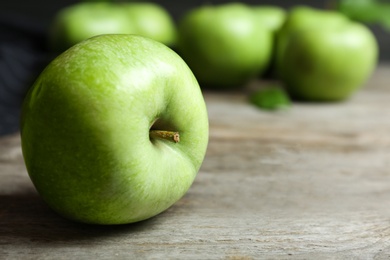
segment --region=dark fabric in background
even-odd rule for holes
[[[19,129],[19,121],[20,107],[24,96],[39,73],[50,60],[50,55],[47,50],[46,45],[46,32],[49,24],[52,18],[58,10],[68,5],[73,4],[80,1],[64,0],[49,1],[45,0],[14,0],[0,2],[0,136],[17,132]],[[176,21],[186,12],[191,9],[202,4],[209,3],[219,4],[233,1],[197,1],[193,0],[173,1],[164,1],[160,0],[155,2],[161,4],[170,12]],[[265,1],[240,1],[250,4],[263,4],[278,5],[285,8],[289,8],[297,4],[323,8],[327,7],[329,1],[315,1],[311,0],[301,1],[287,1],[283,0]],[[381,53],[380,58],[381,62],[390,60],[390,33],[388,33],[378,26],[372,26],[371,28],[377,36],[379,42]]]
[[[36,76],[43,68],[47,61],[47,52],[45,46],[45,31],[42,25],[24,17],[13,14],[4,14],[0,16],[0,136],[12,133],[18,131],[19,127],[20,107],[24,96]]]

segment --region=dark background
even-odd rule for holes
[[[13,22],[18,21],[31,29],[40,30],[45,30],[56,12],[65,6],[80,2],[80,0],[57,0],[53,1],[41,0],[13,0],[9,1],[3,1],[0,5],[0,22],[5,19],[12,20]],[[236,1],[212,0],[186,0],[180,1],[159,0],[155,1],[150,1],[158,3],[166,8],[172,15],[176,21],[187,11],[197,6],[208,3],[217,4],[230,2],[234,2]],[[257,4],[272,5],[277,5],[287,9],[296,5],[306,5],[319,8],[330,8],[336,0],[293,0],[289,1],[283,0],[247,0],[245,1],[239,1],[253,5]],[[390,61],[390,32],[386,31],[381,27],[377,25],[368,25],[370,27],[377,37],[380,49],[380,61]]]
[[[40,22],[47,23],[55,12],[61,8],[80,1],[72,0],[54,0],[50,1],[44,0],[13,0],[0,4],[1,8],[0,9],[7,12],[11,12],[24,15],[35,19]],[[169,10],[175,19],[179,18],[184,12],[196,6],[207,3],[219,4],[220,3],[234,2],[235,1],[211,0],[206,1],[204,0],[185,0],[179,1],[160,0],[156,1],[150,1],[161,4]],[[248,0],[246,1],[239,1],[250,4],[269,4],[282,6],[288,8],[297,4],[303,4],[322,8],[327,6],[329,1],[315,0],[297,1],[275,0],[276,1],[268,0],[263,0],[253,1]]]
[[[14,0],[8,1],[2,0],[0,4],[0,136],[17,132],[19,128],[19,118],[21,102],[29,87],[35,78],[48,62],[50,59],[46,49],[46,32],[50,22],[58,10],[66,6],[79,2],[75,0],[55,0],[51,1],[43,0]],[[160,4],[168,10],[177,22],[184,13],[197,6],[208,3],[215,4],[225,3],[234,1],[211,0],[205,1],[186,0],[178,1],[152,1]],[[271,0],[257,1],[253,1],[247,0],[242,2],[253,5],[258,4],[278,5],[287,9],[295,5],[306,5],[319,8],[329,8],[331,4],[331,0],[325,1],[316,0],[296,1]],[[369,26],[376,36],[378,40],[380,51],[380,61],[385,62],[390,61],[390,32],[386,31],[378,25],[371,25]]]

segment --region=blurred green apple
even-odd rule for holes
[[[258,5],[257,6],[253,6],[253,9],[255,13],[257,21],[263,26],[264,26],[268,29],[273,32],[277,32],[282,26],[286,18],[286,11],[282,8],[278,6]]]
[[[147,37],[160,42],[169,46],[175,46],[176,40],[176,26],[171,16],[166,9],[159,5],[155,3],[149,2],[139,2],[137,3],[124,3],[122,7],[123,7],[128,14],[132,24],[135,28],[137,34]]]
[[[204,157],[208,140],[208,121],[205,103],[197,81],[185,62],[173,51],[161,43],[136,35],[100,35],[76,44],[52,61],[40,75],[26,97],[22,109],[21,137],[23,154],[29,175],[37,190],[50,207],[65,217],[77,221],[95,224],[121,224],[139,221],[155,216],[172,205],[186,193],[195,178]]]
[[[390,27],[390,1],[370,0],[336,0],[334,6],[334,8],[338,11],[349,17],[350,19],[368,24],[378,24],[382,26],[388,30]]]
[[[179,21],[178,30],[178,51],[189,65],[202,86],[209,86],[219,88],[239,87],[262,72],[268,64],[271,53],[272,37],[270,31],[264,27],[258,26],[254,12],[249,6],[241,3],[229,3],[214,6],[212,5],[205,5],[192,10],[188,13]]]
[[[370,30],[362,24],[352,22],[342,15],[329,11],[317,10],[306,8],[292,11],[279,35],[283,45],[283,49],[279,49],[278,72],[287,89],[291,96],[297,99],[316,101],[334,101],[346,99],[364,84],[375,68],[377,62],[378,50],[376,39]]]
[[[284,54],[285,49],[288,42],[291,37],[298,31],[305,29],[314,29],[320,30],[324,27],[335,27],[340,24],[344,24],[348,19],[343,15],[338,12],[334,11],[326,11],[305,6],[297,6],[290,10],[287,16],[283,25],[277,33],[276,37],[275,56],[275,72],[278,77],[281,73],[281,60]]]
[[[335,1],[335,5],[336,10],[342,13],[350,18],[350,19],[362,22],[369,23],[376,23],[381,21],[382,15],[388,16],[389,14],[387,10],[387,15],[382,11],[387,8],[383,8],[387,5],[375,0],[339,0]]]
[[[136,28],[129,21],[127,13],[118,5],[106,2],[80,2],[62,9],[55,15],[52,22],[48,33],[49,43],[49,47],[54,51],[61,52],[79,42],[96,35],[113,33],[118,34],[128,34],[136,32]]]

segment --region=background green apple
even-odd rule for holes
[[[358,21],[367,24],[378,24],[382,26],[389,31],[390,27],[390,1],[372,0],[338,0],[333,2],[333,6],[336,10],[342,13],[348,17],[352,20]]]
[[[113,3],[97,2],[82,2],[67,7],[58,12],[54,17],[48,33],[49,41],[49,46],[53,51],[60,52],[83,40],[101,34],[118,33],[132,33],[136,32],[136,28],[129,21],[127,13],[119,6]]]
[[[255,13],[257,21],[263,26],[264,26],[271,31],[274,32],[278,31],[282,26],[286,18],[286,10],[278,6],[260,5],[256,5],[258,6],[253,6],[253,9]]]
[[[266,28],[257,25],[255,14],[252,9],[246,5],[239,3],[231,3],[215,6],[207,5],[196,8],[188,13],[179,21],[178,30],[178,51],[189,65],[202,86],[209,86],[222,88],[233,87],[237,87],[243,84],[251,78],[261,73],[267,65],[270,60],[272,39],[271,34]]]
[[[101,35],[89,39],[73,46],[50,63],[38,78],[25,99],[22,112],[21,134],[23,153],[29,175],[40,195],[55,211],[68,218],[81,222],[101,224],[118,224],[134,222],[149,218],[165,210],[183,196],[192,183],[203,160],[208,140],[208,123],[206,107],[197,81],[185,62],[173,51],[161,43],[140,36],[130,35]],[[181,138],[179,143],[149,134],[154,129],[179,132]]]
[[[165,44],[169,46],[174,46],[176,41],[176,26],[171,16],[166,9],[159,5],[155,3],[149,2],[141,2],[137,3],[124,3],[123,6],[128,14],[130,21],[135,28],[137,34],[147,37]]]
[[[334,11],[327,11],[316,9],[310,7],[304,6],[297,6],[290,10],[283,25],[277,33],[276,39],[275,54],[275,63],[274,74],[279,77],[281,76],[282,72],[281,60],[284,54],[285,49],[288,42],[290,38],[300,30],[305,29],[322,30],[323,27],[335,27],[341,24],[344,24],[348,19],[343,15],[338,12]]]
[[[334,19],[329,16],[323,20],[319,15],[317,24],[324,23],[320,26],[304,26],[289,33],[284,50],[281,57],[279,66],[281,74],[281,78],[291,96],[297,99],[316,101],[334,101],[346,99],[360,87],[371,74],[377,64],[378,48],[375,37],[369,29],[363,25],[349,21],[336,15]],[[318,15],[320,11],[315,11]],[[311,17],[301,17],[304,19]]]
[[[334,4],[336,9],[353,20],[359,21],[367,23],[375,23],[380,22],[383,16],[388,16],[388,10],[386,10],[389,4],[384,1],[368,0],[338,0],[334,2]],[[387,13],[387,15],[384,14]]]

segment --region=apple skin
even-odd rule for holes
[[[105,2],[80,2],[61,9],[54,17],[52,21],[48,32],[49,44],[50,49],[55,52],[61,52],[81,41],[96,35],[105,34],[129,34],[137,32],[135,26],[130,22],[127,14],[120,6],[113,3]]]
[[[150,2],[141,2],[137,3],[125,3],[121,5],[127,13],[133,26],[134,26],[137,33],[142,36],[147,37],[160,42],[170,47],[174,47],[176,43],[177,32],[176,31],[176,26],[171,16],[166,9],[159,5],[155,3]]]
[[[262,73],[267,66],[271,55],[272,41],[271,33],[264,27],[258,26],[254,12],[249,6],[241,3],[229,3],[214,6],[212,5],[205,5],[194,9],[188,13],[179,21],[178,28],[178,51],[185,61],[187,62],[202,86],[224,89],[229,88],[240,87],[250,79]]]
[[[206,106],[197,81],[185,62],[173,51],[161,43],[137,35],[103,35],[90,38],[73,46],[51,62],[40,75],[28,93],[23,104],[21,126],[22,151],[28,173],[38,192],[50,207],[63,216],[75,221],[94,224],[123,224],[145,220],[164,211],[182,197],[190,187],[203,161],[208,141],[208,122]],[[179,131],[181,141],[177,143],[149,136],[150,129]]]
[[[362,24],[351,22],[347,18],[325,11],[314,11],[310,14],[309,10],[309,16],[296,16],[295,19],[302,18],[301,26],[288,24],[285,26],[291,26],[287,36],[283,52],[279,59],[279,75],[290,95],[294,98],[299,100],[314,101],[338,101],[346,99],[360,88],[372,73],[376,66],[378,57],[378,48],[376,40],[374,36],[370,30]],[[317,15],[317,20],[316,24],[319,26],[308,25],[303,22],[305,20],[309,21]],[[319,12],[325,12],[322,17]]]

